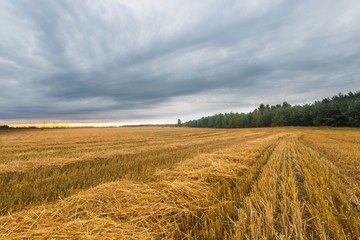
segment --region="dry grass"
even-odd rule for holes
[[[100,158],[111,158],[120,156],[151,152],[154,151],[168,150],[226,139],[228,140],[232,137],[239,137],[239,135],[227,130],[221,130],[177,128],[113,128],[105,129],[57,129],[41,131],[40,130],[6,131],[0,131],[0,144],[1,148],[0,157],[0,173],[30,170],[42,166],[61,166],[71,163]],[[243,135],[253,135],[262,134],[263,131],[245,131]]]
[[[225,130],[189,129],[150,129],[145,135],[148,139],[141,150],[136,148],[136,137],[132,135],[134,153],[126,157],[128,162],[121,161],[113,162],[102,170],[97,165],[108,158],[100,160],[84,160],[62,163],[50,168],[38,161],[42,168],[51,172],[76,164],[90,163],[86,169],[69,168],[68,173],[80,174],[79,179],[83,181],[87,172],[91,172],[94,179],[100,179],[102,174],[114,169],[119,165],[129,165],[128,170],[122,172],[116,179],[108,178],[80,188],[73,192],[69,191],[68,197],[44,204],[45,200],[29,202],[31,207],[0,217],[0,239],[46,239],[50,238],[101,239],[357,239],[360,235],[360,205],[358,197],[358,179],[354,172],[359,166],[359,162],[352,159],[358,155],[360,131],[356,130],[326,130],[287,128],[270,129]],[[17,175],[35,171],[22,169],[11,173]],[[116,145],[117,136],[122,130],[113,134],[113,146]],[[163,138],[168,140],[157,145]],[[41,179],[49,176],[37,175]],[[139,133],[139,141],[144,136]],[[343,144],[349,147],[344,151]],[[75,177],[68,181],[74,183]],[[351,160],[354,166],[347,164]],[[145,151],[147,144],[150,150]],[[12,181],[20,181],[16,177]],[[341,168],[346,161],[346,167]]]
[[[82,189],[86,189],[107,182],[123,179],[130,179],[142,181],[147,181],[151,179],[154,172],[162,168],[172,167],[176,163],[204,152],[212,152],[230,145],[250,139],[262,137],[271,134],[271,130],[266,132],[261,130],[255,131],[250,130],[238,132],[223,130],[193,130],[185,128],[143,128],[125,129],[81,129],[38,131],[11,132],[1,136],[3,147],[2,157],[10,159],[3,166],[4,171],[0,176],[0,214],[16,211],[28,206],[54,201],[60,197],[64,198],[73,194]],[[58,148],[63,150],[59,154],[62,158],[56,158],[48,163],[48,159],[55,153],[48,149]],[[14,168],[12,164],[16,165],[24,163],[24,168]],[[79,158],[81,154],[93,156],[87,159]],[[20,152],[25,159],[17,160],[16,156]],[[132,153],[119,153],[124,148],[128,152],[132,149]],[[10,158],[10,153],[14,153],[15,157]],[[31,162],[30,167],[24,162]],[[19,138],[23,146],[19,146]],[[92,149],[90,154],[88,149]]]
[[[357,185],[356,188],[358,189],[357,196],[360,197],[360,136],[360,131],[352,129],[350,130],[349,129],[342,131],[332,131],[326,130],[318,131],[312,131],[308,132],[302,139],[302,143],[309,147],[320,154],[322,156],[330,161],[339,172],[344,177],[353,184]]]

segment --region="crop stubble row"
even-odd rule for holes
[[[175,167],[152,168],[152,178],[146,181],[140,180],[147,175],[147,169],[136,178],[103,184],[55,203],[31,208],[0,219],[4,237],[49,237],[84,236],[110,238],[146,238],[234,239],[353,239],[359,236],[358,227],[360,223],[357,179],[347,170],[338,170],[341,165],[339,159],[324,153],[328,145],[317,146],[314,137],[327,136],[328,132],[318,130],[288,129],[279,129],[251,138],[226,140],[210,153],[208,149],[186,157],[181,161],[176,160],[169,165],[176,163]],[[360,136],[350,132],[352,136]],[[358,165],[352,167],[357,170]]]
[[[148,147],[146,151],[139,151],[131,153],[119,154],[117,153],[104,156],[101,153],[86,160],[80,159],[70,162],[64,161],[54,165],[45,165],[46,159],[37,159],[38,165],[24,171],[23,170],[6,172],[0,175],[0,214],[4,214],[18,210],[28,206],[53,201],[61,197],[66,197],[76,192],[81,189],[86,189],[107,182],[123,179],[131,179],[141,181],[146,181],[152,178],[153,172],[162,168],[171,167],[176,163],[204,152],[211,152],[229,146],[242,139],[250,139],[268,135],[268,133],[252,133],[242,136],[233,137],[233,133],[226,131],[207,131],[209,132],[200,131],[191,133],[194,141],[178,144],[179,138],[182,138],[188,130],[184,131],[176,132],[167,143],[163,143],[156,148]],[[151,141],[156,137],[159,142],[165,134],[170,134],[161,129],[147,132],[154,135]],[[138,136],[130,140],[137,142],[143,138],[143,132],[137,132]],[[113,152],[113,145],[105,145],[108,152]],[[44,149],[44,146],[40,146],[34,145],[38,149]],[[64,152],[71,157],[73,152]],[[75,142],[70,137],[69,142]],[[150,141],[148,145],[155,144]],[[90,139],[92,143],[95,139]]]

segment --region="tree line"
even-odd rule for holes
[[[272,106],[261,104],[259,107],[248,113],[243,113],[233,112],[205,117],[196,120],[192,120],[182,124],[189,127],[227,128],[242,128],[261,127],[284,126],[314,126],[353,127],[360,127],[360,90],[354,93],[350,92],[346,94],[339,93],[339,94],[330,98],[326,98],[320,101],[315,101],[314,103],[302,105],[293,105],[293,106],[286,102]]]

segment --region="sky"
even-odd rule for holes
[[[0,5],[0,123],[60,122],[126,124],[153,123],[176,123],[178,118],[185,121],[222,112],[247,112],[257,107],[260,103],[277,104],[286,101],[292,104],[308,103],[338,94],[360,91],[360,0],[305,0],[301,1],[289,0],[229,0],[225,1],[211,0],[133,0],[78,1],[68,0],[1,0]]]

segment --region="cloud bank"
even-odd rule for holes
[[[175,122],[177,118],[189,119],[224,111],[247,111],[262,103],[278,103],[285,100],[293,104],[309,102],[342,92],[360,90],[360,1],[290,1],[270,0],[217,1],[213,0],[185,1],[146,0],[138,1],[48,1],[10,0],[0,2],[0,121],[49,120],[110,121],[129,122],[144,121]]]

